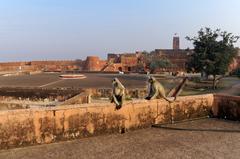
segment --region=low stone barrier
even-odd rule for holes
[[[217,94],[213,96],[215,97],[214,98],[213,113],[215,117],[217,117],[225,119],[236,120],[240,121],[240,96],[229,96],[221,94]]]
[[[121,110],[116,111],[114,104],[108,103],[90,104],[74,105],[70,105],[52,108],[44,108],[20,110],[2,111],[0,113],[0,148],[3,149],[28,145],[40,144],[85,137],[116,132],[123,133],[135,129],[149,127],[153,124],[156,124],[199,117],[208,115],[212,108],[214,97],[211,93],[207,95],[203,95],[184,97],[179,97],[176,102],[170,104],[163,100],[150,100],[152,101],[141,100],[126,102]]]

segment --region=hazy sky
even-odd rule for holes
[[[157,48],[172,48],[172,37],[176,32],[181,38],[181,48],[191,47],[191,44],[185,40],[185,36],[191,36],[196,35],[197,31],[202,27],[208,26],[214,28],[220,28],[236,35],[240,35],[240,0],[0,0],[0,61],[46,60],[49,59],[75,59],[79,58],[84,59],[88,55],[97,55],[102,58],[106,58],[106,54],[110,52],[116,53],[127,52],[134,52],[137,50],[153,50]],[[240,46],[238,42],[237,46]]]

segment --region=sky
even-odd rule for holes
[[[102,59],[106,59],[107,53],[115,53],[132,52],[144,50],[150,51],[159,48],[165,49],[172,48],[172,38],[176,32],[181,39],[181,48],[192,47],[192,44],[185,39],[186,36],[196,36],[198,30],[203,27],[219,28],[240,36],[240,22],[239,18],[240,12],[240,0],[0,0],[0,61],[18,61],[41,60],[65,60],[84,59],[90,55],[100,56]],[[240,47],[240,42],[235,45]]]

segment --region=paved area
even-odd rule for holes
[[[118,74],[114,74],[92,73],[82,73],[88,78],[82,79],[63,79],[59,78],[60,73],[40,73],[42,74],[29,75],[11,76],[7,77],[3,76],[0,76],[0,87],[23,88],[21,87],[28,88],[85,88],[110,88],[112,87],[111,83],[112,79],[116,77],[128,88],[146,88],[146,82],[147,78],[145,74],[126,74],[122,75]],[[219,92],[234,95],[239,95],[240,87],[240,80],[232,77],[228,77],[221,80],[220,87],[227,87]],[[159,76],[157,77],[167,90],[168,90],[174,87],[179,83],[181,79],[165,76],[167,77]],[[196,91],[195,86],[196,84],[193,83],[189,84],[189,83],[184,87],[185,95],[194,94],[202,94],[202,91]],[[202,85],[206,88],[207,86]]]
[[[222,93],[228,95],[239,95],[240,97],[240,84],[236,84],[232,86],[229,88],[229,89],[221,91],[220,93]]]
[[[145,87],[146,75],[133,75],[135,74],[129,75],[109,74],[105,74],[89,73],[83,74],[88,78],[82,79],[63,79],[59,78],[60,73],[41,73],[43,74],[30,75],[10,76],[8,77],[0,76],[0,87],[25,87],[32,88],[30,87],[49,88],[67,88],[111,88],[111,82],[113,78],[118,77],[123,83],[126,87],[134,88],[137,87]]]
[[[173,125],[170,127],[178,128],[195,129],[195,131],[185,130],[186,131],[153,128],[138,130],[123,134],[114,134],[88,138],[65,142],[43,145],[7,150],[0,151],[0,159],[79,159],[89,159],[112,158],[116,159],[119,158],[134,158],[143,159],[147,158],[168,159],[180,158],[184,159],[193,158],[213,159],[211,158],[222,159],[226,158],[229,159],[239,159],[240,153],[240,132],[217,131],[215,130],[233,130],[240,131],[240,123],[213,119],[205,119]],[[214,131],[208,130],[213,128]],[[198,129],[202,131],[196,131]]]

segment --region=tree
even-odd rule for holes
[[[153,60],[150,64],[150,68],[151,72],[155,72],[157,69],[168,68],[173,66],[173,64],[167,59],[159,59],[157,60]]]
[[[239,36],[235,36],[231,33],[225,32],[227,31],[222,31],[219,29],[214,30],[214,31],[209,28],[205,28],[204,30],[203,28],[198,31],[198,35],[197,37],[189,38],[191,37],[186,37],[186,39],[193,42],[194,48],[194,53],[190,55],[189,61],[187,63],[187,67],[188,71],[205,73],[207,75],[205,76],[213,75],[213,89],[217,88],[216,87],[217,81],[219,81],[219,78],[217,78],[217,75],[222,75],[224,76],[227,71],[230,64],[233,60],[234,58],[237,54],[237,50],[234,46],[234,43],[238,42]]]

